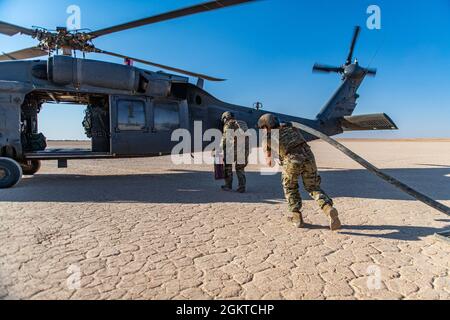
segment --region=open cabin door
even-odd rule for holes
[[[171,154],[173,148],[178,142],[171,141],[173,131],[182,128],[188,129],[189,125],[189,116],[188,105],[186,101],[171,100],[165,99],[153,99],[146,97],[124,96],[111,96],[111,149],[113,154],[119,156],[155,156]]]

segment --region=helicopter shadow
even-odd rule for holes
[[[69,203],[84,202],[98,203],[103,202],[128,203],[172,203],[187,204],[210,203],[278,203],[284,199],[280,175],[266,176],[262,175],[258,172],[247,172],[248,188],[248,193],[244,194],[222,192],[220,188],[221,182],[215,181],[212,172],[185,170],[171,170],[165,173],[149,174],[112,175],[38,174],[34,177],[23,179],[19,185],[12,189],[0,190],[0,202],[65,202]],[[413,201],[414,199],[366,171],[367,170],[349,170],[321,171],[323,189],[334,198],[353,198],[399,200]],[[388,169],[383,171],[403,182],[437,200],[450,200],[450,168],[443,168]],[[310,199],[309,195],[303,190],[302,194],[305,199]]]

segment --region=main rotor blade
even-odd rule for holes
[[[217,0],[188,7],[146,18],[127,23],[96,31],[88,33],[94,38],[121,31],[146,25],[152,24],[177,18],[209,11],[215,10],[248,2],[258,1],[256,0]]]
[[[6,22],[0,21],[0,33],[10,36],[13,36],[19,33],[23,34],[30,35],[30,36],[34,34],[34,30],[11,24]]]
[[[312,71],[317,72],[331,73],[332,72],[341,73],[345,70],[341,67],[336,67],[325,65],[315,64]]]
[[[105,51],[100,49],[96,49],[95,52],[112,56],[124,59],[128,59],[141,63],[171,71],[182,74],[211,81],[225,81],[225,79],[222,79],[209,76],[203,74],[197,73],[192,72],[181,69],[168,66],[160,64],[145,60],[134,58],[127,56],[111,52]]]
[[[350,51],[346,61],[346,65],[350,65],[351,64],[353,59],[354,51],[359,35],[361,31],[361,27],[356,25],[352,41],[350,48]]]
[[[25,49],[9,53],[3,53],[3,55],[0,55],[0,61],[17,60],[27,59],[39,57],[44,56],[49,54],[45,51],[38,47],[32,47]]]

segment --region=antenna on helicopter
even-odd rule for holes
[[[257,111],[261,111],[259,110],[263,109],[263,104],[261,102],[257,102],[253,104],[253,106]]]
[[[361,31],[361,27],[356,25],[350,48],[350,50],[345,63],[341,66],[337,67],[326,65],[316,63],[313,68],[313,72],[328,73],[334,72],[336,73],[343,74],[344,79],[352,76],[356,76],[367,75],[374,76],[378,73],[376,69],[368,68],[364,68],[360,67],[357,59],[353,60],[355,48]]]

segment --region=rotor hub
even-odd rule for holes
[[[59,49],[68,49],[77,51],[88,52],[94,52],[95,48],[92,42],[92,37],[88,33],[75,31],[75,32],[68,31],[66,28],[57,28],[57,32],[51,32],[46,30],[38,29],[35,32],[34,38],[35,38],[40,42],[39,45],[40,48],[47,51],[51,53]]]
[[[344,75],[347,77],[352,77],[350,78],[358,77],[362,76],[364,73],[364,69],[362,68],[357,64],[350,64],[344,68]]]

